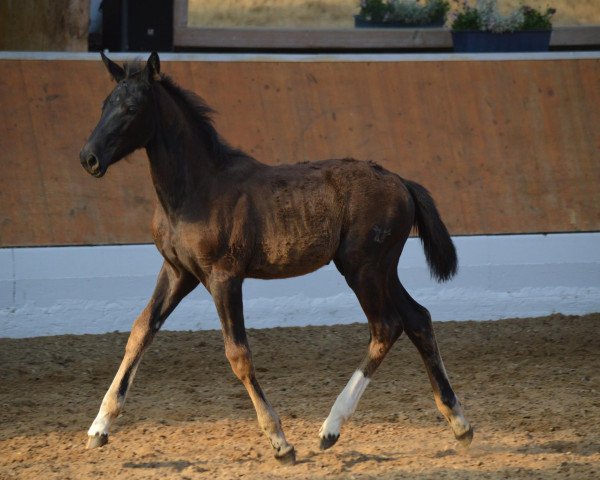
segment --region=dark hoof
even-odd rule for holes
[[[286,465],[294,465],[296,462],[296,458],[295,451],[294,447],[290,445],[288,450],[282,451],[276,453],[275,457],[281,464]]]
[[[339,438],[339,434],[337,435],[330,434],[324,437],[321,437],[320,442],[320,448],[321,450],[325,450],[330,448],[337,442]]]
[[[460,445],[464,448],[465,448],[469,447],[473,439],[474,434],[473,429],[471,426],[468,430],[459,436],[455,436]]]
[[[101,447],[108,443],[108,434],[97,434],[94,436],[88,436],[88,440],[87,443],[86,448],[91,449]]]

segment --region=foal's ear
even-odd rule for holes
[[[114,62],[112,61],[101,51],[100,53],[103,62],[114,80],[118,82],[125,78],[126,74],[124,69]]]
[[[160,61],[157,52],[153,51],[148,59],[146,67],[147,80],[150,82],[160,79]]]

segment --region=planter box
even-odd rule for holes
[[[551,33],[550,29],[549,31],[522,31],[502,33],[497,33],[481,31],[453,31],[452,33],[454,52],[517,52],[548,51]]]
[[[408,28],[413,29],[442,27],[446,20],[442,20],[426,24],[410,24],[399,22],[384,22],[370,21],[366,20],[358,15],[355,15],[354,18],[355,28]]]

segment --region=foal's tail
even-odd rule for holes
[[[425,254],[432,276],[440,282],[449,280],[457,273],[458,261],[455,248],[447,229],[440,216],[433,199],[427,190],[421,185],[411,181],[402,179],[415,203],[415,217],[413,225],[416,229],[424,248]]]

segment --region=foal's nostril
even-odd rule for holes
[[[96,170],[99,166],[99,162],[97,158],[92,154],[90,154],[87,158],[87,163],[88,167],[92,170]]]

